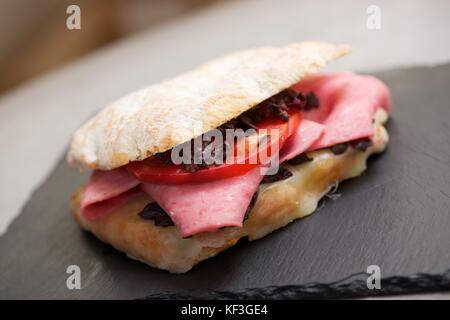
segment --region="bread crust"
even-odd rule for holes
[[[266,99],[298,82],[307,75],[326,65],[326,63],[342,56],[349,52],[350,48],[344,45],[339,46],[321,42],[302,42],[280,47],[264,47],[235,52],[207,63],[194,70],[167,81],[141,89],[124,97],[105,108],[76,131],[73,137],[68,155],[68,162],[80,168],[100,169],[109,170],[137,160],[142,160],[156,153],[168,150],[205,132],[215,128],[232,119]]]
[[[138,214],[146,204],[152,201],[148,196],[142,195],[102,218],[95,220],[87,220],[81,215],[80,206],[83,188],[77,191],[72,197],[72,208],[76,219],[83,228],[95,234],[98,238],[130,256],[151,266],[177,273],[186,272],[199,262],[213,256],[235,244],[241,237],[246,237],[250,240],[258,239],[277,229],[286,225],[296,219],[309,215],[316,210],[319,201],[337,182],[358,176],[366,169],[366,161],[370,155],[381,152],[386,148],[389,138],[386,130],[382,124],[387,120],[387,113],[382,109],[378,109],[375,120],[375,133],[372,139],[372,145],[364,152],[349,148],[342,155],[334,155],[328,148],[308,153],[315,160],[303,164],[288,167],[293,172],[293,176],[285,180],[260,186],[258,199],[248,218],[242,228],[234,227],[225,228],[213,233],[204,232],[185,239],[180,236],[175,227],[158,227],[151,221],[142,219]]]

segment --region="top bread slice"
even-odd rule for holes
[[[194,70],[167,81],[141,89],[126,96],[108,106],[77,130],[73,137],[68,156],[68,162],[80,168],[108,170],[119,167],[133,161],[142,160],[156,153],[168,150],[199,135],[217,127],[234,118],[268,98],[298,82],[307,75],[326,65],[326,63],[347,54],[350,50],[350,46],[315,42],[294,43],[281,47],[264,47],[235,52],[207,63]]]

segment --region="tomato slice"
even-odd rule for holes
[[[280,119],[276,119],[264,120],[258,123],[257,126],[258,129],[265,129],[269,131],[273,129],[278,129],[280,133],[279,135],[281,141],[280,145],[284,143],[286,139],[294,133],[297,129],[302,119],[302,115],[300,111],[297,110],[289,112],[289,119],[286,123]]]
[[[242,175],[254,168],[261,165],[265,160],[272,155],[272,151],[278,143],[277,149],[281,149],[284,143],[289,136],[293,134],[300,124],[302,117],[300,111],[291,111],[287,122],[277,119],[263,120],[256,125],[257,129],[257,133],[248,137],[242,138],[236,143],[234,152],[227,159],[224,164],[207,168],[201,169],[193,173],[186,172],[181,165],[169,164],[165,164],[153,156],[142,161],[133,162],[127,165],[127,169],[140,180],[146,182],[174,184],[192,183],[209,181]],[[238,152],[238,150],[245,150],[244,154]],[[261,143],[264,139],[268,139],[266,143]],[[238,162],[237,160],[238,154],[240,157]],[[256,145],[260,148],[254,148]]]
[[[164,164],[160,161],[152,157],[139,162],[130,163],[127,167],[129,171],[135,175],[138,179],[144,182],[157,183],[177,184],[201,182],[216,180],[244,174],[257,165],[252,164],[229,164],[225,163],[219,166],[214,166],[210,168],[201,169],[193,173],[187,172],[179,165],[169,164]]]

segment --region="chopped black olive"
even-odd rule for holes
[[[257,128],[252,119],[244,115],[243,115],[239,117],[239,121],[243,124],[243,127],[249,127],[247,128],[257,129]]]
[[[363,139],[354,140],[349,142],[350,146],[355,149],[364,152],[370,145],[371,147],[372,141],[368,138],[361,138]]]
[[[343,143],[335,145],[330,148],[334,155],[339,155],[343,153],[347,150],[348,146],[348,144],[346,143]]]
[[[247,209],[244,217],[244,221],[248,219],[250,213],[256,203],[259,193],[258,189],[253,195],[251,200]]]
[[[147,204],[144,208],[139,214],[140,217],[146,220],[153,220],[155,225],[158,226],[164,227],[173,226],[173,222],[170,217],[156,202],[152,202],[152,203]]]
[[[165,166],[166,165],[170,163],[171,163],[171,150],[169,150],[167,151],[155,154],[155,158],[162,162]]]
[[[306,97],[306,105],[304,106],[304,110],[306,111],[320,107],[319,106],[319,100],[317,96],[312,92],[309,92]]]
[[[288,111],[295,108],[300,110],[304,108],[306,104],[306,98],[302,94],[290,89],[286,89],[262,102],[257,106],[238,117],[239,120],[242,117],[250,118],[253,122],[257,122],[265,119],[278,118],[284,121],[288,121],[289,117]]]
[[[282,166],[280,166],[277,172],[278,173],[276,173],[272,175],[265,175],[262,181],[262,183],[270,183],[286,179],[292,176],[293,174],[286,168]]]
[[[218,128],[225,137],[225,129],[242,129],[246,130],[250,128],[257,128],[256,124],[260,121],[268,119],[280,119],[284,121],[289,121],[289,110],[294,109],[307,111],[319,107],[319,100],[313,92],[309,92],[306,97],[302,94],[290,89],[286,89],[262,102],[250,110],[245,112],[238,117],[229,121]],[[193,163],[185,163],[181,166],[185,172],[194,173],[201,169],[213,167],[216,164],[206,164],[202,156],[202,163],[195,164]],[[171,164],[171,150],[160,153],[154,155],[164,164]],[[229,143],[226,139],[223,139],[223,159],[227,158],[227,151],[230,152],[230,148],[226,148]],[[202,140],[200,135],[202,141],[201,150],[202,154],[211,142]],[[191,141],[191,159],[194,159],[194,154],[196,150],[194,150],[194,138]]]
[[[285,163],[291,165],[298,165],[307,162],[313,161],[313,158],[308,156],[305,152],[291,159],[286,161]]]

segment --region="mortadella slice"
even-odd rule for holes
[[[311,76],[292,87],[295,90],[303,93],[314,92],[319,99],[320,103],[320,108],[304,112],[304,118],[325,125],[324,133],[321,138],[314,143],[309,149],[310,151],[331,146],[349,141],[372,136],[374,132],[373,120],[376,110],[380,107],[385,108],[389,113],[391,103],[388,89],[382,81],[370,76],[364,76],[346,72],[347,73],[325,74]]]
[[[260,168],[256,168],[241,176],[201,183],[195,183],[179,185],[160,184],[150,183],[142,183],[142,189],[162,207],[169,215],[176,226],[179,232],[183,237],[187,237],[203,231],[217,231],[220,227],[230,226],[241,227],[243,222],[246,211],[254,194],[258,188],[263,176],[261,173]]]
[[[324,131],[325,127],[324,125],[308,120],[302,120],[298,129],[293,135],[288,138],[280,151],[279,159],[280,163],[291,159],[300,154],[304,152],[320,138]]]
[[[105,199],[101,201],[89,204],[82,209],[85,217],[92,220],[100,218],[106,215],[111,212],[115,209],[125,204],[130,201],[135,197],[139,195],[144,194],[139,185],[131,189],[111,198]]]
[[[98,217],[101,210],[99,210],[100,204],[106,201],[110,202],[104,206],[105,214],[109,212],[114,208],[113,204],[116,203],[121,202],[120,196],[130,190],[138,186],[141,183],[134,176],[127,171],[125,167],[121,167],[116,169],[105,171],[97,170],[92,173],[90,180],[83,194],[83,198],[81,202],[81,210],[87,217],[93,219]],[[96,210],[92,207],[96,205]],[[116,199],[113,201],[108,201],[112,199]]]

